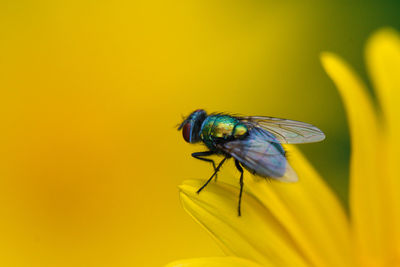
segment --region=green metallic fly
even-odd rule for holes
[[[294,182],[298,180],[297,174],[290,166],[286,158],[286,153],[281,144],[282,143],[288,144],[309,143],[321,141],[325,138],[324,133],[316,127],[307,123],[291,120],[260,116],[255,116],[241,117],[218,113],[208,115],[204,110],[198,109],[191,113],[179,126],[177,130],[182,130],[184,140],[189,143],[196,143],[202,141],[209,150],[204,152],[198,152],[191,154],[194,158],[212,163],[215,171],[207,181],[196,193],[200,193],[217,174],[224,162],[228,159],[234,157],[236,167],[241,174],[239,182],[240,188],[238,206],[238,215],[241,216],[241,201],[244,183],[243,182],[243,167],[254,175],[266,178],[271,178],[287,182]],[[217,166],[213,160],[205,157],[217,154],[224,157]]]

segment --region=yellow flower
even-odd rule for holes
[[[350,216],[347,215],[336,197],[305,158],[293,147],[288,148],[291,152],[290,160],[300,179],[298,183],[291,184],[258,182],[248,178],[245,182],[246,193],[243,198],[242,217],[236,215],[236,206],[238,191],[237,186],[219,181],[209,185],[200,195],[195,192],[204,181],[196,180],[185,181],[180,187],[180,194],[185,210],[210,233],[221,246],[228,257],[181,260],[167,266],[336,266],[400,266],[400,162],[397,154],[400,150],[400,39],[397,33],[389,29],[383,29],[374,34],[367,44],[366,59],[381,111],[377,111],[364,84],[344,61],[334,54],[324,53],[321,57],[323,66],[338,88],[346,108],[351,132],[352,149],[350,181]]]

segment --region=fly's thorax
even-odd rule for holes
[[[219,116],[221,117],[217,117],[213,126],[211,133],[214,138],[217,138],[228,139],[233,135],[233,131],[235,127],[238,122],[235,118],[228,116]]]
[[[244,124],[241,124],[239,120],[234,117],[226,115],[212,115],[207,117],[203,123],[201,128],[201,132],[200,136],[204,143],[211,149],[215,150],[217,144],[223,142],[232,140],[244,137],[247,133],[248,129]]]

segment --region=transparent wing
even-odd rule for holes
[[[266,140],[273,142],[277,142],[290,144],[303,143],[308,143],[317,142],[325,139],[325,135],[321,130],[314,126],[310,124],[298,121],[270,117],[254,116],[250,116],[248,117],[239,117],[240,120],[251,128],[261,128],[266,130],[273,134],[275,138]]]
[[[265,141],[265,135],[272,139],[275,139],[273,135],[262,129],[257,128],[252,130],[249,135],[245,139],[228,142],[222,145],[221,149],[236,159],[248,170],[254,174],[264,177],[273,178],[281,181],[290,182],[294,182],[298,180],[297,175],[291,167],[286,159],[285,152],[282,147],[277,141],[273,142]]]

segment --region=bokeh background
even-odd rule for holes
[[[342,202],[347,206],[348,180],[349,138],[344,111],[337,92],[321,67],[318,56],[321,51],[330,51],[340,54],[349,61],[368,83],[363,60],[363,45],[373,31],[383,26],[400,29],[399,1],[191,1],[6,1],[0,3],[0,266],[160,266],[172,260],[191,257],[223,255],[216,244],[183,210],[179,202],[177,187],[184,179],[209,177],[211,170],[209,165],[191,158],[189,154],[204,148],[186,144],[174,126],[186,115],[198,107],[211,111],[229,111],[242,114],[275,116],[305,121],[319,126],[328,135],[325,142],[299,146],[337,194]],[[235,174],[231,165],[223,169]]]

